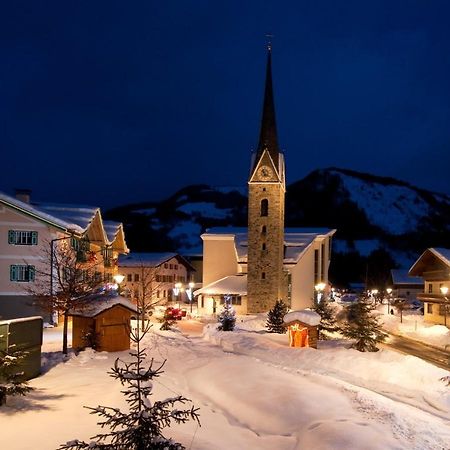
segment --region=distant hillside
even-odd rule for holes
[[[450,246],[450,196],[420,189],[402,181],[338,168],[315,170],[304,178],[288,186],[286,200],[286,226],[299,227],[328,227],[337,229],[334,246],[334,261],[338,261],[332,268],[332,273],[341,280],[345,278],[361,279],[367,276],[371,264],[408,267],[427,246]],[[106,217],[124,222],[128,246],[134,251],[178,251],[182,253],[201,253],[200,233],[213,226],[247,226],[247,187],[218,187],[203,185],[193,185],[182,189],[166,200],[121,206],[107,212]],[[372,264],[370,258],[375,255],[378,259]],[[389,254],[393,260],[389,262]]]

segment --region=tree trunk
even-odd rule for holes
[[[63,332],[63,349],[62,351],[64,355],[67,355],[68,351],[68,336],[67,338],[68,330],[68,313],[66,310],[64,313]]]

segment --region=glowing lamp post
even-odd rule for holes
[[[190,311],[192,314],[192,310],[193,294],[193,289],[195,285],[195,283],[191,281],[190,283],[189,281],[189,287],[190,288],[186,289],[186,293],[190,302]]]
[[[448,290],[449,290],[447,286],[441,286],[440,289],[444,299],[444,325],[447,326],[447,305],[448,297],[447,299]]]
[[[117,285],[117,292],[120,296],[121,291],[120,290],[120,286],[121,284],[124,280],[125,276],[121,274],[117,274],[112,277]]]
[[[183,289],[182,283],[181,282],[177,282],[174,287],[173,292],[175,295],[178,303],[180,303],[180,295]]]
[[[378,293],[379,292],[378,289],[372,289],[370,292],[372,299],[372,300],[375,305],[376,301],[376,296]]]
[[[326,284],[322,282],[319,283],[315,285],[316,297],[316,305],[318,305],[322,299],[324,288],[325,290]]]
[[[390,303],[392,292],[392,288],[387,288],[386,291],[388,295],[387,299],[388,303],[388,314],[390,314]]]

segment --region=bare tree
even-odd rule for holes
[[[103,265],[96,253],[90,251],[88,241],[79,240],[75,249],[67,240],[61,240],[55,244],[54,240],[44,247],[41,256],[42,263],[36,269],[35,282],[30,285],[27,290],[29,294],[33,296],[37,305],[50,314],[56,312],[63,316],[63,353],[67,354],[68,346],[67,342],[68,324],[68,319],[71,310],[82,308],[103,283]]]
[[[142,326],[144,327],[145,320],[148,315],[151,315],[153,307],[164,302],[165,298],[160,295],[163,291],[162,287],[167,283],[162,283],[162,276],[158,267],[147,267],[142,264],[138,268],[139,277],[138,288],[138,293],[136,296],[133,292],[131,297],[135,299],[139,312],[140,317],[141,315]]]

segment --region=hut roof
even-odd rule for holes
[[[69,315],[74,316],[88,317],[91,318],[95,317],[101,313],[117,305],[121,305],[132,312],[136,313],[137,309],[136,305],[126,298],[119,295],[99,295],[92,297],[85,303],[80,307],[74,309],[69,312]]]
[[[284,316],[283,321],[286,325],[293,322],[298,321],[311,326],[315,326],[319,325],[321,318],[319,314],[314,311],[305,309],[304,310],[294,311],[288,313]]]

